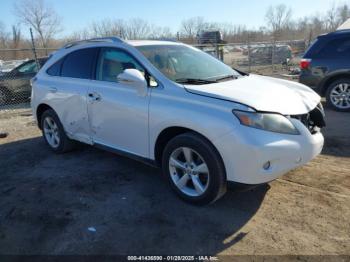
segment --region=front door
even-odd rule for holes
[[[144,68],[129,54],[125,51],[114,48],[102,48],[97,62],[95,83],[90,88],[88,94],[88,110],[91,132],[94,143],[110,147],[140,156],[144,157],[148,157],[149,153],[148,130],[148,111],[150,96],[150,88],[145,95],[139,94],[135,88],[118,82],[116,77],[126,69],[134,68],[139,70],[144,73]]]

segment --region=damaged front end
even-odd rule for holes
[[[320,132],[320,129],[326,126],[324,109],[321,103],[319,103],[316,108],[306,114],[298,115],[291,115],[292,118],[297,119],[303,123],[307,128],[310,132],[312,134],[316,134],[314,133]]]

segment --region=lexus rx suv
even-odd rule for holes
[[[301,71],[300,78],[300,82],[312,88],[322,96],[325,96],[328,106],[338,111],[346,112],[350,112],[350,30],[340,30],[328,34],[319,36],[310,47],[305,54],[300,63]]]
[[[206,204],[214,202],[224,194],[229,183],[254,185],[269,182],[289,171],[308,162],[321,152],[324,140],[320,130],[325,124],[323,111],[318,94],[301,84],[273,78],[246,74],[233,69],[211,56],[193,47],[180,43],[160,41],[126,41],[113,37],[81,41],[69,44],[54,53],[32,81],[32,109],[47,145],[57,154],[71,150],[78,141],[128,156],[160,167],[173,190],[183,199],[194,204]]]

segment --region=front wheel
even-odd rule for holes
[[[222,196],[226,191],[226,175],[224,166],[221,157],[215,148],[208,140],[201,136],[194,133],[186,133],[173,138],[167,145],[163,154],[162,166],[163,172],[166,176],[171,186],[178,196],[184,200],[193,204],[203,205],[213,203]]]
[[[330,84],[330,85],[327,90],[326,97],[327,101],[327,105],[334,109],[334,110],[342,112],[349,112],[350,110],[350,79],[340,79]]]

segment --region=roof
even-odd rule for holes
[[[75,46],[79,46],[84,45],[84,46],[89,45],[93,45],[99,43],[126,43],[133,46],[138,46],[165,45],[182,45],[182,43],[180,43],[172,41],[148,40],[131,40],[127,41],[122,39],[118,37],[105,37],[101,38],[97,38],[82,40],[71,42],[66,44],[62,49],[67,49],[71,48]]]
[[[345,35],[346,36],[350,34],[350,29],[344,29],[342,30],[336,30],[338,31],[331,32],[327,34],[319,35],[318,38],[336,38],[341,37]]]
[[[129,44],[133,46],[139,46],[156,45],[182,45],[182,43],[175,42],[171,41],[167,41],[151,40],[128,40],[130,41],[125,41]]]

